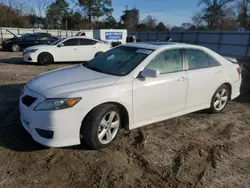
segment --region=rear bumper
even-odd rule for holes
[[[240,91],[242,80],[241,78],[240,80],[239,80],[235,82],[231,83],[232,88],[231,99],[232,100],[239,96],[240,95]]]

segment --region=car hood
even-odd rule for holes
[[[11,39],[3,40],[2,43],[6,43],[11,42],[17,39],[15,38],[9,38]]]
[[[29,82],[25,85],[31,90],[35,92],[43,95],[46,97],[58,97],[60,94],[70,92],[89,89],[93,88],[106,86],[111,85],[120,77],[105,74],[101,73],[88,69],[81,65],[74,65],[76,66],[67,67],[58,69],[48,72],[41,74],[34,78]]]
[[[31,46],[27,48],[25,48],[25,50],[29,50],[40,49],[45,49],[46,47],[46,49],[54,47],[55,46],[49,45],[43,44],[45,45],[39,45]]]

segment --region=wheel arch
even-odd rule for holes
[[[49,54],[52,58],[53,63],[54,61],[54,57],[51,52],[45,51],[40,52],[37,56],[37,62],[38,62],[40,55],[45,54]]]
[[[229,89],[229,98],[231,101],[232,89],[232,85],[228,82],[224,82],[226,83],[221,84],[220,88],[222,85],[226,85]]]
[[[108,104],[112,104],[116,106],[119,110],[121,118],[121,128],[125,130],[129,130],[129,126],[130,120],[129,114],[127,108],[122,104],[118,102],[111,101],[109,102],[105,102],[98,105],[92,108],[85,116],[82,121],[82,125],[80,126],[83,126],[83,122],[85,121],[87,116],[96,108],[103,105]]]

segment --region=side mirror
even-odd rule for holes
[[[145,78],[149,77],[150,78],[154,78],[159,77],[160,73],[158,70],[153,69],[149,69],[145,68],[141,73],[141,76]]]
[[[62,43],[56,46],[59,47],[59,48],[64,46],[64,44]]]

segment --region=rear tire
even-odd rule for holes
[[[53,56],[51,54],[47,53],[41,53],[38,57],[38,63],[41,65],[48,65],[52,63],[53,63]]]
[[[17,44],[13,44],[11,48],[13,52],[19,52],[20,50],[20,46]]]
[[[99,51],[101,52],[97,52],[94,57],[96,57],[103,54],[103,52]]]
[[[228,86],[224,85],[223,85],[219,87],[216,91],[212,98],[211,102],[211,106],[209,110],[209,112],[214,113],[219,113],[223,111],[227,105],[228,102],[230,98],[230,92]]]
[[[121,122],[119,110],[118,109],[115,105],[111,104],[104,104],[93,109],[87,116],[82,123],[81,134],[83,137],[84,142],[89,145],[92,149],[101,149],[106,147],[110,145],[116,138],[118,134],[120,127]]]

